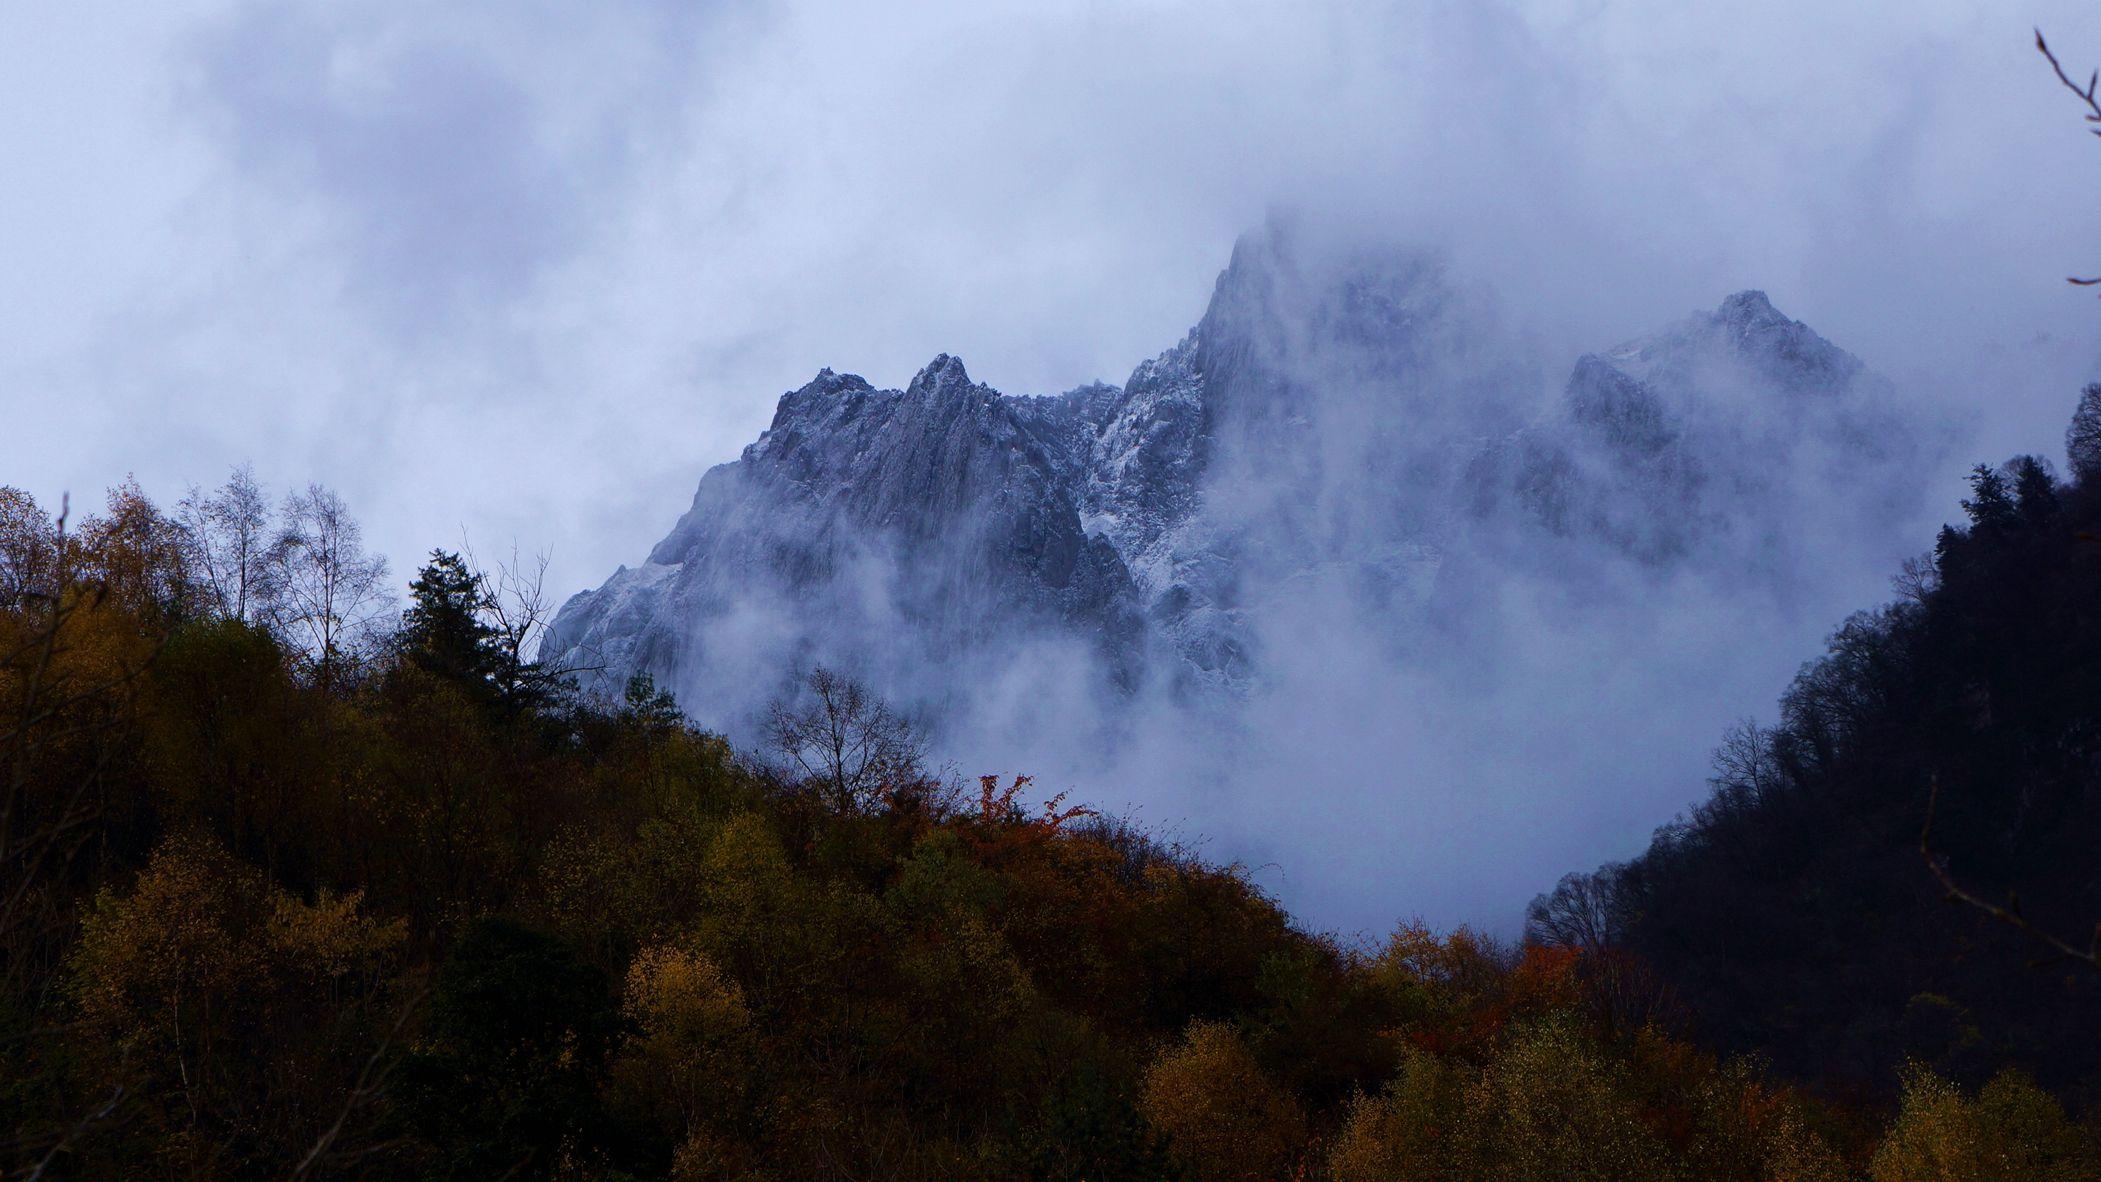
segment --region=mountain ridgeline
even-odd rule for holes
[[[1009,397],[973,380],[956,357],[938,356],[899,391],[828,370],[780,399],[770,428],[736,460],[706,472],[690,508],[647,559],[564,604],[541,652],[609,690],[647,672],[703,721],[734,733],[810,664],[849,668],[925,716],[956,710],[955,687],[1052,651],[1081,666],[1103,700],[1144,693],[1228,699],[1264,682],[1285,621],[1317,598],[1402,661],[1480,615],[1483,588],[1529,578],[1578,592],[1600,571],[1630,569],[1649,582],[1727,568],[1733,594],[1787,596],[1825,551],[1892,528],[1916,513],[1937,437],[1855,359],[1749,291],[1651,337],[1582,358],[1558,393],[1487,301],[1462,287],[1435,258],[1391,250],[1329,251],[1276,224],[1239,242],[1197,327],[1118,386],[1093,384],[1048,397]]]

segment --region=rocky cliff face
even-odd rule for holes
[[[565,603],[542,648],[552,658],[589,671],[593,682],[615,688],[634,673],[647,671],[688,698],[716,698],[707,683],[715,675],[735,680],[739,697],[755,678],[770,683],[810,662],[941,663],[1042,628],[1090,638],[1113,682],[1128,682],[1143,630],[1134,580],[1110,539],[1083,529],[1085,410],[1106,388],[1087,388],[1059,398],[1012,399],[971,381],[960,360],[943,355],[924,368],[904,390],[878,390],[859,377],[826,371],[780,400],[771,427],[736,460],[705,473],[691,507],[641,567],[619,570],[604,586]]]
[[[542,649],[609,689],[646,670],[712,725],[729,725],[811,662],[845,664],[936,710],[929,669],[962,681],[1022,660],[1045,639],[1092,654],[1105,695],[1164,685],[1183,693],[1240,687],[1262,676],[1265,612],[1312,593],[1344,595],[1397,632],[1452,579],[1494,577],[1495,555],[1527,554],[1539,538],[1660,570],[1718,546],[1761,555],[1837,497],[1868,516],[1916,492],[1917,434],[1888,409],[1887,390],[1852,358],[1750,291],[1654,336],[1578,361],[1556,404],[1535,406],[1537,383],[1482,309],[1456,290],[1435,260],[1407,253],[1317,259],[1275,229],[1243,239],[1190,336],[1135,370],[1121,387],[1096,384],[1051,397],[1010,397],[971,380],[958,358],[937,356],[901,391],[826,371],[780,400],[771,427],[736,460],[707,472],[688,511],[644,562],[565,604]]]
[[[1785,578],[1804,537],[1892,528],[1918,503],[1921,474],[1937,444],[1932,432],[1900,413],[1889,384],[1805,325],[1780,314],[1761,291],[1744,291],[1728,297],[1715,312],[1695,315],[1659,333],[1577,361],[1555,413],[1483,449],[1472,472],[1477,515],[1512,511],[1560,538],[1595,539],[1659,568],[1702,554],[1768,580]]]

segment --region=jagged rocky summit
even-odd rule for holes
[[[1915,505],[1925,435],[1895,411],[1886,382],[1753,291],[1647,338],[1580,359],[1554,399],[1480,302],[1459,291],[1435,259],[1400,251],[1321,256],[1275,226],[1240,241],[1200,323],[1176,346],[1138,366],[1121,387],[1097,383],[1052,396],[1011,397],[973,380],[957,357],[937,356],[900,391],[827,370],[781,398],[770,427],[735,460],[705,473],[690,508],[645,560],[564,604],[541,649],[609,691],[647,671],[709,725],[734,727],[811,663],[844,665],[928,710],[1017,664],[1084,657],[1108,695],[1164,686],[1178,693],[1228,692],[1261,679],[1275,609],[1316,598],[1344,603],[1400,647],[1434,605],[1468,602],[1479,580],[1619,563],[1660,576],[1705,562],[1782,577],[1795,548],[1844,520],[1871,529]]]

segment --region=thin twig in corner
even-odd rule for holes
[[[2048,61],[2063,86],[2081,99],[2088,109],[2085,119],[2089,124],[2101,124],[2101,100],[2097,100],[2097,86],[2101,86],[2101,69],[2091,74],[2088,85],[2082,88],[2069,77],[2038,28],[2035,32],[2037,49]],[[2090,278],[2068,277],[2068,283],[2080,286],[2093,286],[2101,283],[2101,277]],[[2093,134],[2101,138],[2101,126],[2088,129]]]
[[[2018,898],[2010,892],[2005,906],[1989,902],[1962,888],[1946,870],[1945,858],[1932,853],[1930,839],[1938,797],[1938,776],[1932,782],[1925,822],[1920,839],[1920,852],[1930,871],[1942,886],[1948,901],[1964,904],[1983,912],[1997,921],[2022,931],[2048,948],[2055,955],[2035,961],[2038,966],[2060,958],[2082,962],[2093,968],[2101,969],[2101,925],[2097,925],[2088,947],[2083,950],[2035,926],[2020,913]]]

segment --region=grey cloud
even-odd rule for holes
[[[533,286],[589,245],[593,227],[620,213],[622,187],[646,166],[702,76],[706,6],[626,4],[595,9],[589,18],[545,6],[467,5],[436,14],[306,4],[245,6],[195,37],[191,103],[235,167],[275,193],[294,213],[316,216],[359,301],[383,313],[392,332],[409,337],[459,330],[458,318],[489,317],[534,295]]]
[[[288,193],[320,198],[368,297],[395,304],[406,327],[462,304],[506,300],[578,245],[582,216],[570,171],[559,154],[537,140],[532,97],[467,52],[422,46],[398,53],[351,94],[331,82],[330,46],[293,15],[278,13],[226,36],[211,59],[212,96],[218,101],[236,157]]]

